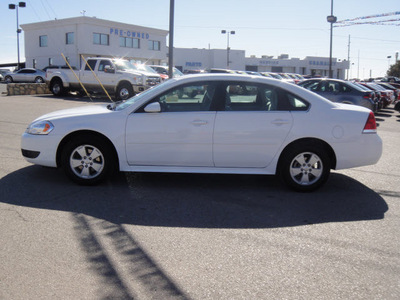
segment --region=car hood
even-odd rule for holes
[[[48,120],[53,120],[62,118],[66,118],[74,116],[83,116],[96,115],[108,113],[109,113],[113,112],[107,108],[108,104],[100,104],[98,105],[91,105],[78,107],[69,109],[61,110],[53,112],[43,115],[35,120],[33,121]]]

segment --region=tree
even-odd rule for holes
[[[391,65],[388,71],[387,72],[387,76],[391,76],[400,77],[400,60],[398,60],[395,64]]]

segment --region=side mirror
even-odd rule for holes
[[[144,110],[145,112],[150,113],[157,113],[161,112],[161,107],[159,102],[154,102],[149,104],[144,108]]]
[[[107,73],[115,73],[115,69],[108,65],[107,64],[104,68],[104,72]]]

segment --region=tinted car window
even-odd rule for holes
[[[160,103],[163,112],[173,112],[196,111],[209,111],[210,109],[211,103],[214,96],[216,85],[215,83],[202,82],[190,85],[186,85],[177,87],[168,91],[168,92],[162,94],[154,100]]]

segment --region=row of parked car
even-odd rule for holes
[[[377,81],[370,81],[366,82],[358,81],[346,81],[337,79],[323,78],[317,78],[305,79],[301,74],[285,73],[264,72],[244,71],[213,68],[207,71],[210,73],[221,73],[244,74],[268,77],[296,84],[316,93],[334,102],[338,102],[364,106],[376,112],[395,102],[400,102],[400,81],[396,82],[396,78],[381,78]],[[45,82],[47,68],[69,68],[66,66],[49,66],[42,70],[30,68],[26,68],[13,72],[3,74],[3,79],[6,83],[19,82],[30,82],[41,83]],[[158,73],[162,80],[168,79],[168,67],[156,65],[138,65],[138,69],[143,69],[149,72]],[[174,78],[185,75],[174,67],[173,74]],[[400,112],[400,103],[396,107]]]

